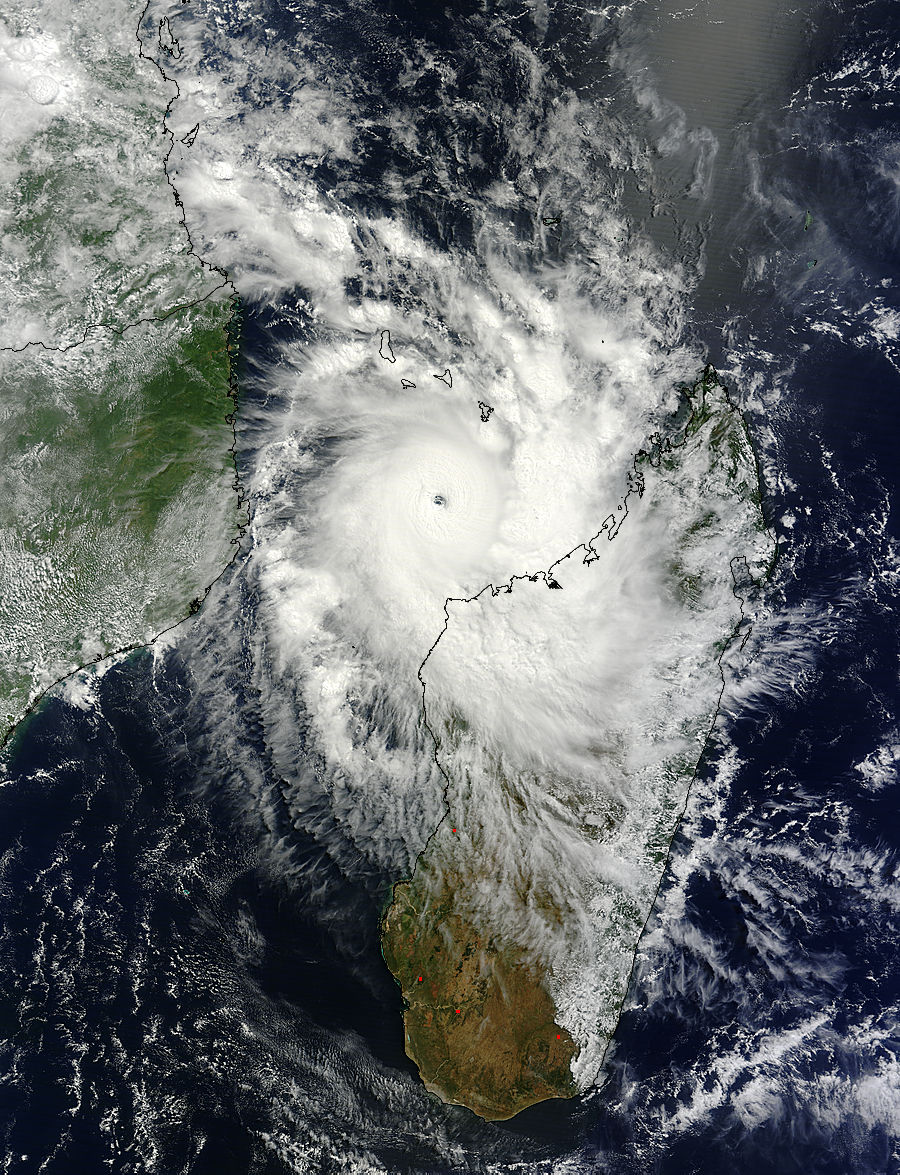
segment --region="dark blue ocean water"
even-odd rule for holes
[[[708,272],[693,329],[728,378],[758,440],[767,513],[782,546],[750,673],[727,705],[702,767],[641,952],[602,1088],[575,1103],[548,1103],[495,1126],[427,1097],[402,1047],[400,993],[380,959],[377,922],[391,882],[346,841],[315,791],[316,763],[309,757],[309,804],[298,819],[240,643],[218,666],[226,713],[214,707],[215,677],[199,688],[190,665],[217,640],[199,616],[174,651],[136,654],[106,672],[86,708],[49,696],[15,737],[0,794],[0,958],[2,1171],[257,1175],[293,1172],[550,1170],[670,1175],[880,1175],[899,1171],[900,1094],[897,858],[900,847],[897,500],[900,489],[900,347],[890,317],[900,279],[900,148],[895,90],[900,22],[892,4],[832,10],[828,45],[794,84],[808,102],[758,118],[748,140],[767,200],[748,199],[735,230],[735,209],[713,207],[709,243],[722,259],[718,280]],[[299,339],[310,326],[289,296],[277,306],[247,309],[241,461],[251,462],[266,407],[251,374],[278,341]],[[355,23],[327,9],[318,30],[334,54],[366,65],[370,101],[391,87],[391,59],[378,51],[382,12]],[[459,49],[459,24],[483,12],[392,6],[389,22],[445,48]],[[471,228],[464,210],[440,193],[420,199],[410,218],[433,241],[464,243]],[[552,8],[561,84],[581,84],[587,64],[576,8]],[[375,145],[358,173],[320,176],[369,207],[382,200]],[[237,563],[220,588],[245,642],[250,639],[255,598]],[[481,159],[502,159],[507,144],[478,144]],[[798,214],[812,207],[815,225],[804,236]],[[435,110],[435,145],[450,133]],[[456,180],[477,187],[491,178],[471,173]],[[292,9],[270,36],[288,36]]]

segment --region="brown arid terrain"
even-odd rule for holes
[[[382,923],[382,952],[404,995],[405,1046],[429,1090],[488,1119],[503,1120],[542,1100],[575,1096],[591,1069],[596,1074],[616,1026],[639,937],[654,902],[669,849],[726,682],[722,658],[746,633],[743,601],[769,574],[775,550],[761,514],[758,470],[744,423],[711,367],[683,395],[666,435],[657,436],[635,459],[627,496],[592,541],[563,555],[548,572],[485,588],[474,597],[446,601],[447,626],[420,669],[427,728],[435,741],[435,761],[444,777],[446,814],[419,857],[411,879],[396,884]],[[474,702],[448,692],[465,663]],[[640,615],[643,624],[618,631],[619,616]],[[544,741],[527,751],[532,722]]]
[[[555,1010],[537,968],[491,933],[482,933],[460,911],[449,883],[433,889],[434,874],[420,869],[413,881],[396,885],[383,925],[382,941],[384,958],[403,989],[406,1052],[417,1065],[427,1088],[447,1102],[466,1105],[485,1120],[506,1120],[533,1103],[556,1097],[571,1097],[577,1092],[569,1066],[577,1048],[568,1033],[554,1022]]]

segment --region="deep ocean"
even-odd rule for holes
[[[759,457],[764,510],[780,548],[745,670],[726,690],[638,957],[600,1085],[572,1102],[547,1102],[496,1125],[428,1096],[403,1048],[401,995],[379,952],[379,918],[396,875],[361,850],[336,814],[330,785],[301,740],[289,760],[276,746],[274,706],[253,671],[258,588],[240,554],[177,637],[122,659],[84,688],[52,691],[21,725],[10,746],[0,796],[1,1123],[5,1174],[284,1175],[297,1172],[608,1172],[620,1175],[886,1175],[900,1171],[900,978],[897,974],[900,722],[897,496],[900,492],[900,10],[891,2],[833,3],[789,13],[759,9],[785,55],[743,38],[739,5],[721,5],[725,41],[703,41],[713,5],[676,19],[665,5],[617,6],[616,38],[584,40],[580,5],[521,5],[521,21],[536,20],[556,86],[631,113],[647,166],[638,180],[623,166],[618,194],[633,228],[693,275],[685,329],[728,384],[749,425]],[[381,28],[455,57],[462,94],[498,65],[490,44],[468,46],[473,21],[501,20],[490,5],[448,9],[412,3],[362,6],[209,6],[237,44],[255,20],[270,44],[318,36],[349,74],[367,74],[367,103],[390,105],[398,63],[375,44]],[[237,462],[250,483],[276,397],[260,375],[279,347],[306,341],[314,325],[301,287],[243,305]],[[482,193],[510,144],[469,140],[434,106],[425,153],[454,148],[459,165],[404,195],[404,215],[438,251],[477,236],[467,200],[444,200],[439,184]],[[373,129],[368,156],[313,167],[315,182],[370,210],[391,203],[386,175],[419,175],[420,159],[395,157]],[[636,101],[606,61],[614,50],[620,71],[649,68],[690,125],[711,126],[721,146],[710,154],[702,136],[664,150],[672,110]],[[556,249],[566,252],[565,209]]]

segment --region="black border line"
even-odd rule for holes
[[[231,429],[232,441],[227,451],[234,466],[233,489],[236,495],[236,505],[239,516],[236,535],[229,540],[235,549],[219,572],[189,604],[187,613],[148,639],[118,647],[78,666],[51,683],[34,698],[0,739],[0,754],[7,752],[16,735],[48,694],[64,682],[90,668],[151,646],[197,613],[215,585],[222,579],[241,555],[241,543],[250,526],[249,496],[242,480],[237,462],[237,416],[239,397],[239,386],[237,373],[242,305],[238,292],[226,270],[203,259],[196,251],[186,220],[184,205],[169,173],[168,162],[175,145],[175,135],[166,123],[180,92],[177,80],[167,75],[157,60],[144,52],[141,30],[153,0],[147,0],[135,31],[139,57],[154,64],[165,81],[174,84],[176,92],[167,104],[162,116],[163,132],[170,138],[169,148],[162,160],[163,172],[180,213],[180,222],[188,242],[187,255],[194,257],[202,269],[219,274],[223,280],[207,294],[191,302],[174,307],[159,316],[144,317],[121,327],[101,322],[86,325],[82,339],[64,346],[52,347],[41,341],[27,343],[20,347],[2,347],[0,351],[23,351],[30,346],[39,346],[48,351],[67,351],[83,344],[93,329],[108,329],[119,335],[143,323],[160,322],[191,307],[207,302],[220,290],[227,288],[231,291],[232,312],[222,328],[228,360],[228,394],[233,408],[223,417]],[[246,517],[240,517],[242,509],[246,509]]]
[[[175,92],[167,104],[162,116],[163,134],[169,138],[169,146],[163,158],[162,165],[165,178],[180,214],[179,221],[188,243],[186,254],[195,258],[201,269],[218,274],[222,280],[209,292],[191,301],[179,304],[157,315],[140,317],[121,326],[100,320],[86,325],[81,338],[67,344],[55,346],[49,345],[42,340],[32,340],[21,345],[0,347],[0,352],[21,352],[32,346],[37,346],[47,351],[64,352],[84,344],[92,330],[109,330],[121,337],[129,330],[146,323],[162,322],[176,314],[210,300],[220,290],[229,288],[233,297],[238,294],[226,269],[203,259],[196,249],[187,224],[183,201],[168,170],[169,159],[175,147],[175,135],[168,125],[168,119],[181,93],[177,79],[167,74],[157,59],[144,51],[144,44],[141,38],[141,30],[153,1],[146,0],[135,31],[139,58],[152,64],[166,82],[175,86]],[[167,28],[170,20],[166,15],[159,23],[158,36],[164,24]]]
[[[587,541],[579,544],[553,562],[546,570],[513,576],[499,586],[489,583],[469,598],[447,597],[444,603],[444,624],[419,666],[417,676],[422,688],[423,725],[434,742],[433,760],[443,778],[442,801],[445,811],[418,853],[410,876],[392,883],[390,901],[385,903],[380,920],[380,938],[384,935],[389,914],[395,903],[397,886],[412,884],[420,862],[450,813],[448,794],[452,781],[438,758],[438,740],[428,720],[426,684],[421,671],[447,630],[450,619],[448,605],[458,603],[471,603],[490,592],[491,597],[511,593],[517,580],[544,581],[549,590],[562,588],[551,576],[552,570],[579,551],[586,550],[585,563],[590,564],[601,557],[593,546],[605,532],[608,542],[616,537],[629,513],[629,501],[634,495],[643,498],[645,482],[641,467],[646,464],[657,469],[664,456],[687,445],[691,435],[690,426],[706,403],[706,388],[714,385],[720,388],[729,407],[739,419],[753,455],[760,496],[759,509],[764,528],[773,539],[773,554],[759,580],[754,580],[744,556],[735,556],[729,562],[732,579],[732,593],[738,601],[740,614],[715,662],[722,681],[712,718],[686,789],[684,802],[673,825],[659,877],[646,917],[636,938],[624,991],[616,1012],[616,1026],[607,1040],[591,1086],[572,1096],[585,1098],[602,1089],[605,1082],[597,1083],[602,1073],[629,995],[641,942],[654,915],[660,892],[668,874],[673,844],[686,814],[694,786],[705,762],[720,715],[722,701],[727,685],[723,663],[725,655],[734,651],[734,641],[747,620],[744,608],[746,598],[739,594],[735,565],[742,562],[748,569],[747,579],[759,589],[770,580],[779,556],[779,545],[774,530],[766,521],[762,506],[763,485],[759,461],[747,421],[713,366],[707,362],[700,377],[691,385],[680,385],[685,395],[701,386],[701,402],[696,404],[682,426],[681,436],[674,439],[656,433],[650,436],[648,446],[635,453],[628,476],[628,487],[614,514],[608,515],[597,533]],[[742,651],[753,631],[751,623],[736,650]],[[402,990],[400,981],[390,973]]]
[[[153,0],[147,0],[135,31],[140,59],[153,63],[165,81],[175,85],[175,93],[167,104],[162,117],[163,133],[169,137],[169,147],[163,159],[163,171],[180,214],[180,222],[188,242],[187,256],[194,256],[202,269],[220,274],[223,280],[204,296],[171,308],[160,315],[139,318],[122,326],[103,322],[88,323],[81,338],[67,345],[49,346],[41,339],[15,346],[0,347],[0,352],[20,353],[35,345],[49,352],[65,352],[85,343],[92,330],[107,329],[120,336],[144,323],[162,322],[183,311],[208,301],[221,289],[231,289],[234,309],[224,329],[229,360],[229,394],[235,409],[224,418],[232,427],[232,444],[228,450],[235,465],[234,487],[238,509],[247,506],[246,522],[239,522],[237,537],[230,540],[236,549],[221,571],[189,605],[189,613],[147,640],[123,646],[79,666],[50,684],[29,705],[0,741],[0,752],[5,751],[24,722],[55,687],[89,668],[149,646],[196,614],[209,593],[239,557],[241,541],[250,525],[249,499],[237,467],[237,344],[232,351],[235,321],[240,319],[240,300],[226,269],[206,261],[197,253],[186,220],[184,204],[167,168],[176,137],[166,122],[181,94],[177,79],[167,74],[156,58],[144,52],[141,30]],[[593,546],[605,532],[608,542],[615,538],[629,513],[628,501],[635,494],[641,499],[646,485],[639,467],[647,462],[655,469],[664,455],[686,445],[698,406],[691,411],[680,440],[651,435],[649,448],[641,448],[633,458],[628,487],[616,510],[621,515],[609,514],[598,531],[588,541],[580,543],[550,564],[546,570],[515,575],[497,587],[491,582],[470,597],[446,597],[443,607],[444,624],[416,671],[421,685],[423,724],[434,744],[433,760],[444,781],[442,792],[443,815],[418,853],[410,876],[394,882],[381,919],[381,933],[385,931],[387,915],[396,901],[396,886],[412,883],[421,860],[450,813],[448,794],[451,781],[438,756],[438,741],[428,719],[424,666],[447,630],[450,619],[448,604],[473,602],[489,591],[492,597],[511,592],[516,581],[544,582],[549,589],[561,589],[550,573],[579,550],[586,550],[585,565],[601,557]],[[727,685],[722,661],[747,619],[734,571],[735,563],[747,561],[740,556],[731,559],[732,591],[739,604],[740,615],[716,661],[722,682],[714,712],[667,846],[666,856],[647,916],[638,934],[624,992],[616,1014],[616,1028],[608,1039],[596,1072],[595,1082],[603,1071],[634,977],[640,945],[655,912],[658,899],[669,870],[673,843],[684,819],[699,772],[705,762],[720,715],[721,703]],[[709,363],[698,381],[704,392],[711,381],[720,387],[730,408],[739,416],[753,454],[759,487],[763,491],[759,461],[746,420]],[[763,516],[764,525],[774,539],[772,560],[756,586],[760,587],[771,578],[779,553],[777,538]],[[753,631],[749,625],[737,650],[742,650]],[[163,17],[159,26],[168,25],[168,17]],[[576,1096],[590,1096],[591,1088]]]
[[[39,347],[49,353],[64,353],[83,345],[92,331],[107,330],[121,337],[130,330],[147,323],[161,323],[184,311],[209,301],[221,290],[229,287],[234,290],[231,280],[225,280],[204,295],[192,301],[175,305],[158,315],[139,318],[122,325],[102,321],[89,323],[85,326],[81,337],[68,344],[49,345],[42,340],[32,340],[17,346],[0,346],[0,353],[21,353],[32,347]],[[233,292],[232,297],[238,296]]]

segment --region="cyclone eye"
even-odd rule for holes
[[[433,498],[433,502],[435,505],[440,507],[446,505],[446,498],[440,494],[436,494]]]

